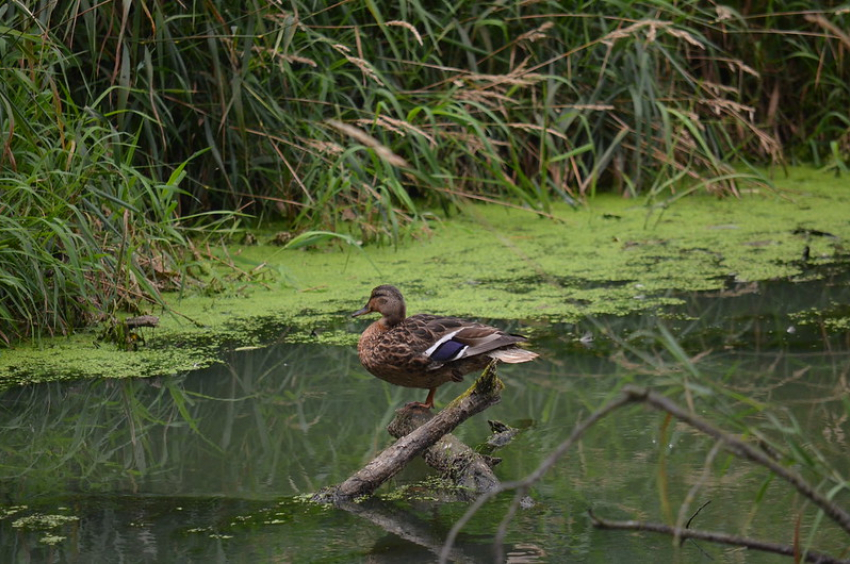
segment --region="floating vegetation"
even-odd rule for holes
[[[59,514],[46,514],[37,513],[15,519],[11,524],[12,528],[25,531],[52,531],[70,523],[75,523],[79,521],[79,517]],[[66,536],[51,532],[42,535],[39,539],[39,543],[47,545],[56,545],[61,543],[66,540]]]

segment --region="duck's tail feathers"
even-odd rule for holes
[[[517,347],[495,350],[487,353],[490,357],[506,363],[521,363],[530,361],[536,359],[539,355],[538,353],[525,349]]]

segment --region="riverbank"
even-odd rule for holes
[[[98,341],[98,330],[23,344],[0,351],[0,386],[61,379],[145,377],[183,373],[221,361],[230,350],[284,341],[354,345],[360,325],[349,320],[347,314],[361,307],[373,285],[392,282],[405,292],[410,313],[423,312],[508,320],[531,319],[547,322],[573,322],[589,316],[622,315],[677,304],[679,292],[733,290],[737,286],[775,279],[808,280],[848,261],[850,193],[846,179],[799,167],[776,179],[778,193],[765,189],[742,194],[740,199],[696,195],[681,199],[668,208],[649,208],[644,202],[611,196],[597,197],[581,208],[558,206],[553,218],[541,218],[531,212],[492,205],[473,205],[461,215],[434,221],[430,232],[399,247],[328,247],[290,251],[274,245],[232,246],[218,251],[252,276],[250,281],[230,281],[215,295],[166,296],[175,313],[148,311],[161,317],[159,327],[139,330],[145,342],[137,351],[120,351],[112,344]]]

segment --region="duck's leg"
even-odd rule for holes
[[[410,402],[405,405],[406,408],[413,408],[418,409],[429,410],[433,408],[434,402],[435,393],[437,388],[429,388],[429,392],[425,402]]]
[[[424,404],[422,404],[425,408],[429,409],[433,408],[434,402],[435,393],[437,388],[433,387],[429,388],[429,392]]]

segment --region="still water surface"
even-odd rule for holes
[[[432,490],[400,500],[378,499],[366,503],[361,514],[310,504],[304,498],[325,486],[341,482],[390,442],[385,426],[404,402],[424,399],[425,391],[392,387],[370,376],[360,367],[353,348],[286,344],[233,354],[227,364],[179,377],[131,381],[103,380],[16,388],[0,393],[0,562],[432,562],[447,532],[468,506],[463,502],[433,499]],[[850,332],[832,328],[820,312],[846,311],[850,293],[847,277],[830,277],[825,281],[803,284],[774,283],[736,289],[724,295],[685,296],[685,305],[659,319],[646,315],[565,326],[534,323],[506,328],[531,333],[543,358],[535,363],[499,368],[506,386],[501,403],[464,424],[456,434],[469,445],[484,445],[489,435],[486,419],[497,419],[522,430],[512,443],[492,454],[504,460],[495,469],[501,480],[519,479],[532,471],[580,420],[615,396],[624,382],[650,386],[683,403],[685,381],[696,411],[728,431],[760,436],[782,448],[798,449],[848,478]],[[775,562],[780,558],[699,541],[674,549],[669,538],[654,534],[595,530],[589,522],[588,509],[606,518],[672,522],[690,490],[694,499],[683,513],[689,516],[709,501],[690,526],[790,544],[799,519],[801,539],[837,556],[848,549],[849,540],[786,485],[761,468],[715,450],[713,440],[644,406],[634,405],[603,419],[531,490],[534,506],[520,510],[510,523],[502,549],[510,562]],[[492,562],[494,533],[514,496],[508,493],[485,507],[461,533],[452,558],[465,562]],[[386,494],[431,476],[428,467],[418,461],[379,492]],[[694,361],[692,370],[683,369],[660,337],[666,328]],[[463,391],[466,386],[448,384],[438,391],[438,406]],[[69,520],[50,526],[39,517],[59,515]],[[342,329],[356,334],[364,326],[353,322]],[[802,475],[817,483],[818,475],[801,466]],[[578,343],[585,336],[593,339],[589,347]],[[850,496],[838,496],[847,508]]]

